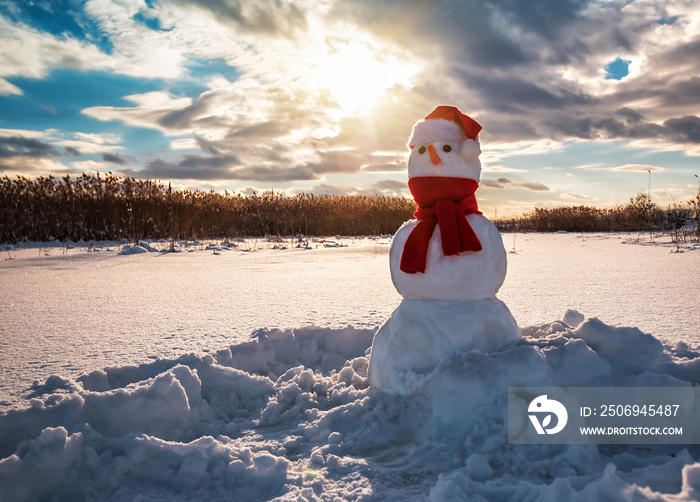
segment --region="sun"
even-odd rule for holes
[[[322,44],[318,44],[306,55],[313,62],[304,76],[305,83],[308,87],[327,91],[345,112],[358,112],[370,110],[387,90],[395,85],[409,86],[413,78],[419,70],[419,65],[397,48],[351,28],[347,28],[340,34],[326,34]]]

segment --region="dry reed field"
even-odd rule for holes
[[[347,196],[302,194],[291,196],[272,191],[252,196],[192,190],[175,190],[161,182],[98,173],[84,174],[74,179],[68,176],[58,179],[51,176],[33,179],[17,176],[14,180],[6,176],[0,178],[0,242],[13,243],[20,241],[80,240],[229,238],[271,235],[275,236],[308,235],[381,235],[394,233],[404,221],[411,219],[416,207],[411,198],[378,196]],[[658,207],[644,192],[632,198],[628,204],[603,209],[589,206],[566,206],[554,208],[537,208],[521,217],[500,219],[495,222],[501,231],[530,232],[670,231],[679,242],[699,238],[700,188],[690,201],[665,208]]]

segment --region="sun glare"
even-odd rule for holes
[[[386,90],[395,85],[409,85],[412,78],[419,70],[419,65],[409,60],[404,54],[382,42],[372,39],[366,34],[344,29],[343,35],[325,35],[323,44],[313,48],[308,56],[313,63],[304,77],[305,85],[318,90],[327,90],[342,109],[348,112],[366,111],[371,109]]]

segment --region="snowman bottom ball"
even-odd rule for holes
[[[495,352],[520,338],[520,332],[516,322],[508,308],[502,301],[494,298],[466,301],[403,300],[389,318],[378,330],[373,340],[369,369],[369,380],[372,385],[383,390],[400,395],[410,395],[420,393],[424,382],[443,359],[456,353],[477,350],[483,352]]]

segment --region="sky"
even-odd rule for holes
[[[407,141],[413,125],[441,103],[456,106],[481,124],[482,176],[477,197],[480,209],[489,217],[519,215],[540,207],[584,204],[609,208],[649,189],[653,200],[663,206],[689,199],[698,189],[700,170],[700,4],[695,0],[594,1],[578,0],[401,0],[0,0],[0,176],[60,176],[103,172],[173,183],[173,187],[248,193],[271,190],[286,193],[407,195]]]

